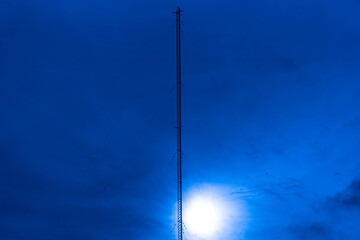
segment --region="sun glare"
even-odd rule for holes
[[[222,239],[233,239],[235,235],[237,238],[244,235],[244,231],[247,227],[248,217],[247,211],[245,207],[245,203],[236,195],[234,195],[238,189],[231,186],[210,184],[198,184],[185,191],[183,203],[183,232],[187,239],[200,239],[213,240],[221,238]],[[175,207],[175,217],[176,213]]]
[[[186,224],[186,228],[194,234],[201,237],[207,237],[211,236],[215,233],[220,230],[221,214],[220,209],[217,207],[215,202],[210,199],[205,198],[200,196],[190,200],[188,207],[186,209],[184,217],[184,223]]]

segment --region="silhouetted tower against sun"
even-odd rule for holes
[[[181,70],[181,14],[181,10],[179,6],[175,12],[176,16],[176,42],[177,48],[176,46],[177,58],[177,83],[176,81],[177,89],[177,230],[178,240],[183,240],[183,231],[182,208],[182,115],[182,105],[181,107],[182,99],[181,101],[182,93]]]

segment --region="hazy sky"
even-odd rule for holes
[[[26,239],[42,240],[74,239],[78,240],[149,239],[175,239],[173,215],[176,198],[176,130],[176,104],[175,17],[173,13],[179,1],[171,0],[86,0],[0,0],[0,238],[5,240]],[[184,178],[185,198],[190,196],[191,189],[214,188],[225,199],[238,207],[238,217],[219,238],[255,240],[285,239],[294,240],[356,240],[360,238],[360,80],[360,0],[331,1],[317,0],[192,1],[184,0],[180,2],[183,9],[184,159]],[[197,238],[185,232],[186,239]]]

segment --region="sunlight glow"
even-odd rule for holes
[[[203,237],[208,237],[213,235],[219,230],[221,221],[221,214],[220,209],[216,206],[215,202],[210,199],[199,196],[191,200],[185,212],[184,218],[184,222],[189,231],[198,236]]]
[[[183,232],[186,239],[204,239],[208,240],[229,239],[243,239],[249,220],[249,215],[246,207],[246,203],[242,200],[242,195],[238,186],[223,185],[204,183],[193,185],[189,188],[185,188],[183,202]],[[174,216],[173,221],[176,221],[176,205],[174,205]]]

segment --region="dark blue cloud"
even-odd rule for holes
[[[359,179],[355,179],[345,190],[337,194],[333,197],[328,198],[328,201],[329,205],[336,209],[336,208],[340,208],[344,210],[360,211],[360,181]]]
[[[359,199],[360,195],[359,188],[359,179],[354,179],[352,183],[343,190],[333,196],[326,197],[325,199],[314,204],[312,208],[313,213],[311,214],[315,220],[309,218],[297,221],[294,218],[294,223],[288,226],[282,234],[286,236],[289,236],[295,239],[358,239],[359,233],[357,226],[359,220]]]
[[[317,222],[314,222],[304,226],[299,226],[293,225],[295,226],[291,226],[287,229],[294,235],[295,239],[336,239],[333,235],[331,227],[325,224]]]

